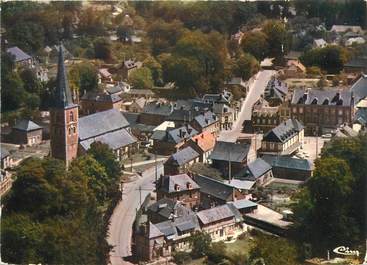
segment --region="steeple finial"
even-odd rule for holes
[[[74,104],[72,100],[72,96],[69,88],[67,76],[67,72],[64,63],[64,48],[62,44],[60,42],[59,49],[58,67],[56,88],[54,101],[53,103],[53,107],[60,108],[65,108],[70,106],[74,106]]]

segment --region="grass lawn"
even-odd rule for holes
[[[235,254],[248,255],[250,251],[253,246],[253,241],[249,236],[243,239],[239,239],[232,243],[227,243],[226,246],[226,251],[229,257],[231,254]]]

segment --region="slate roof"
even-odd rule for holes
[[[200,175],[198,175],[194,177],[195,182],[200,186],[200,192],[203,193],[207,194],[215,198],[216,198],[220,199],[224,201],[228,201],[232,200],[233,192],[234,188],[231,186],[220,181],[212,179],[212,178]]]
[[[112,75],[108,70],[107,68],[102,68],[97,71],[105,78],[111,77]]]
[[[186,139],[189,139],[194,136],[198,134],[198,130],[197,132],[191,125],[184,125],[184,126],[168,131],[168,140],[177,144],[178,143],[179,143]]]
[[[112,94],[118,93],[124,91],[124,87],[126,88],[130,86],[130,85],[125,82],[120,81],[117,85],[111,87],[107,87],[106,90],[107,93]]]
[[[242,190],[251,190],[254,186],[257,183],[254,181],[245,180],[239,179],[234,178],[229,181],[228,180],[224,181],[226,184],[237,189]]]
[[[58,67],[56,83],[56,89],[54,97],[51,106],[57,108],[61,108],[65,109],[66,108],[74,107],[77,105],[73,103],[71,91],[70,90],[68,81],[67,76],[67,72],[66,68],[64,64],[64,49],[63,45],[60,45],[59,52],[58,63]]]
[[[231,208],[229,205],[225,204],[216,207],[200,211],[197,214],[197,216],[200,221],[203,225],[205,225],[223,220],[225,219],[234,218],[236,217],[234,211],[235,208]]]
[[[28,132],[30,131],[42,129],[39,125],[30,120],[27,120],[23,119],[19,121],[11,128],[15,129]]]
[[[201,128],[204,128],[209,126],[218,121],[218,119],[216,115],[212,112],[210,111],[208,111],[204,113],[196,116],[195,117],[194,119]]]
[[[166,120],[171,121],[182,121],[191,122],[194,118],[195,116],[199,114],[199,112],[194,110],[188,110],[176,109],[172,111],[172,112],[166,119]]]
[[[250,148],[249,144],[242,144],[228,142],[224,142],[218,141],[209,157],[212,160],[228,161],[241,163],[242,162],[246,159]]]
[[[351,91],[343,90],[342,91],[329,89],[330,90],[308,89],[309,90],[301,89],[295,89],[293,95],[292,99],[291,104],[302,104],[309,105],[313,104],[322,105],[335,105],[350,106],[352,102],[352,96]]]
[[[129,89],[131,90],[125,93],[130,94],[137,95],[146,96],[154,96],[154,92],[152,90],[148,89]]]
[[[143,112],[146,113],[164,116],[169,116],[172,112],[173,111],[172,106],[171,104],[166,104],[155,101],[154,101],[146,104],[143,109]]]
[[[355,114],[354,121],[355,122],[365,126],[367,125],[367,109],[363,108],[363,109],[361,108],[357,110]]]
[[[272,142],[279,142],[283,143],[286,142],[297,134],[302,130],[304,129],[304,127],[298,120],[294,119],[288,119],[287,121],[283,122],[276,127],[266,133],[263,138],[263,141]]]
[[[9,151],[4,147],[2,146],[0,147],[1,159],[3,159],[9,156],[10,155]]]
[[[128,112],[122,112],[122,114],[126,119],[127,121],[130,125],[131,126],[138,123],[138,121],[140,113]]]
[[[15,62],[19,62],[33,58],[31,56],[27,54],[22,50],[16,46],[14,47],[9,48],[5,51],[15,57]]]
[[[362,32],[362,28],[360,26],[346,25],[333,25],[330,31],[334,31],[340,33],[345,32],[349,30],[353,32]]]
[[[124,62],[124,66],[128,69],[136,68],[136,67],[138,68],[142,66],[142,62],[136,61],[132,59],[128,59],[130,60],[125,60]]]
[[[233,111],[233,109],[227,105],[222,103],[214,103],[213,107],[212,108],[212,109],[215,114],[232,113]]]
[[[235,206],[238,210],[242,209],[256,207],[257,209],[257,203],[255,203],[249,200],[245,199],[240,199],[242,200],[237,200],[233,202],[228,202],[228,204],[231,204]]]
[[[200,187],[193,179],[186,174],[177,174],[179,175],[175,175],[163,176],[163,181],[159,189],[165,192],[169,193],[180,192],[188,190],[197,189],[201,188]],[[179,187],[179,192],[175,188],[177,184]],[[188,184],[191,184],[191,188],[188,187]]]
[[[314,39],[314,42],[317,47],[323,47],[328,44],[327,43],[323,38],[322,38],[318,39]]]
[[[126,129],[122,128],[122,129],[116,131],[108,132],[99,136],[80,141],[80,145],[86,150],[90,149],[91,144],[95,142],[100,142],[106,144],[113,150],[115,150],[125,146],[127,146],[136,142],[137,142],[137,139],[129,133]]]
[[[164,235],[167,240],[174,240],[178,238],[179,237],[179,233],[184,233],[195,230],[199,230],[200,228],[199,222],[196,215],[194,214],[189,214],[191,215],[187,215],[176,218],[172,221],[170,220],[155,224],[155,225]]]
[[[288,88],[286,84],[278,79],[273,77],[274,78],[270,79],[265,89],[265,96],[274,98],[278,98],[282,100],[284,100],[284,99],[288,92]]]
[[[122,99],[119,95],[113,94],[104,94],[96,92],[86,92],[81,98],[81,100],[93,101],[98,102],[109,102],[114,103],[118,102],[123,100]]]
[[[168,163],[173,163],[179,166],[181,166],[199,157],[199,153],[196,152],[192,147],[188,146],[171,155],[171,157],[165,162]]]
[[[192,210],[191,209],[184,206],[179,202],[168,198],[162,198],[148,207],[147,210],[151,212],[159,215],[163,217],[164,218],[168,219],[174,214],[178,217],[186,215],[192,214]]]
[[[167,131],[159,130],[155,130],[152,135],[151,138],[153,140],[163,141],[167,136]]]
[[[367,97],[367,74],[362,74],[360,78],[354,83],[350,89],[350,90],[353,94],[355,98],[355,103],[359,103],[358,102],[366,97]],[[366,62],[367,64],[367,60],[366,58]]]
[[[268,163],[274,168],[275,167],[293,169],[309,171],[312,171],[310,162],[306,159],[299,159],[286,156],[281,156],[265,155],[261,158],[264,160]]]
[[[268,172],[272,169],[271,165],[266,162],[262,159],[261,158],[257,158],[257,159],[248,164],[244,169],[237,173],[235,177],[245,178],[247,180],[252,180],[252,181],[256,180]]]
[[[79,138],[81,141],[90,138],[99,136],[103,134],[124,128],[128,127],[129,124],[125,117],[118,110],[114,109],[110,109],[105,111],[99,112],[86,116],[79,118]]]
[[[151,239],[165,235],[155,226],[155,225],[150,222],[149,223],[149,236],[148,234],[149,239]]]

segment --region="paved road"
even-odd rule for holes
[[[251,82],[250,82],[248,94],[243,102],[241,110],[236,121],[235,121],[231,130],[222,130],[219,136],[219,140],[224,141],[231,142],[235,142],[241,133],[242,129],[242,125],[245,120],[251,120],[252,108],[254,104],[260,97],[260,96],[264,91],[266,86],[270,79],[276,72],[273,70],[263,70],[256,74],[255,79]]]
[[[109,234],[107,240],[110,245],[114,246],[110,254],[110,261],[112,265],[132,264],[121,258],[131,256],[131,245],[132,227],[135,217],[136,211],[139,207],[140,200],[139,187],[141,187],[141,200],[143,201],[147,194],[154,191],[155,170],[154,166],[143,172],[142,177],[139,177],[135,182],[125,183],[122,201],[117,205],[111,218],[111,221],[109,229]],[[163,166],[161,162],[158,166],[158,176],[163,173]]]

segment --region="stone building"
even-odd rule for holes
[[[245,168],[235,175],[235,178],[243,180],[252,181],[256,182],[255,183],[256,187],[260,187],[265,185],[271,181],[273,177],[272,166],[270,165],[262,159],[261,158],[257,158],[257,159],[247,164],[246,168]]]
[[[130,60],[126,60],[123,62],[122,71],[122,75],[123,79],[128,79],[131,73],[137,69],[141,68],[143,64],[143,63],[139,61],[135,61],[134,59],[128,59]]]
[[[164,173],[167,174],[172,174],[187,173],[190,166],[197,162],[199,162],[199,153],[189,146],[186,147],[178,151],[170,156],[167,161],[164,162]]]
[[[198,208],[200,203],[200,187],[191,177],[186,174],[181,174],[177,175],[169,175],[161,176],[158,182],[157,187],[157,201],[163,198],[167,198],[171,199],[175,201],[179,201],[185,206],[192,209]]]
[[[352,92],[347,90],[331,89],[327,90],[311,89],[295,89],[290,106],[291,114],[291,118],[301,121],[305,127],[305,131],[306,135],[314,135],[329,132],[335,129],[345,123],[349,125],[353,121],[354,115],[354,96],[352,96]]]
[[[272,154],[287,155],[291,154],[295,152],[300,148],[303,143],[304,137],[304,127],[298,120],[294,119],[290,119],[283,122],[276,127],[265,134],[262,139],[261,148],[260,152],[264,154]]]
[[[32,121],[23,119],[23,120],[18,121],[12,128],[11,135],[10,133],[11,140],[13,143],[23,145],[28,145],[30,146],[40,144],[42,141],[42,127],[41,127]]]
[[[166,118],[171,114],[173,110],[173,106],[169,103],[167,103],[160,101],[153,101],[148,103],[144,106],[143,111],[140,116],[139,119],[139,123],[145,124],[148,125],[153,125],[157,126],[168,119]]]

